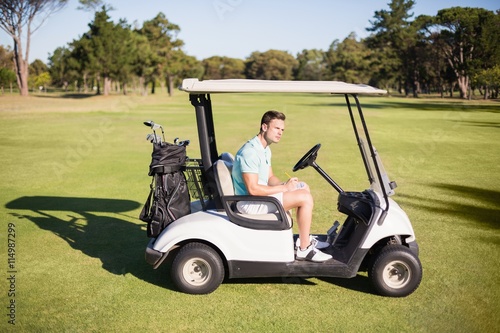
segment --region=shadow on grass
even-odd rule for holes
[[[484,104],[467,104],[467,101],[453,100],[446,99],[440,100],[427,100],[411,99],[407,102],[400,100],[402,99],[394,100],[381,99],[374,102],[372,98],[367,100],[362,96],[359,97],[360,104],[363,110],[369,110],[384,109],[389,110],[393,108],[400,109],[404,109],[416,111],[451,111],[474,112],[485,112],[500,113],[500,105]],[[330,98],[329,102],[320,102],[312,104],[302,104],[308,106],[327,105],[333,107],[346,108],[345,97],[336,96],[332,99],[333,96],[325,95],[324,98]],[[356,106],[354,101],[351,97],[351,102],[353,109]]]
[[[224,280],[224,284],[232,284],[239,285],[237,284],[245,285],[258,284],[256,285],[265,284],[292,284],[313,286],[317,284],[304,278],[296,277],[267,277],[265,278],[248,278],[226,279]]]
[[[461,123],[466,125],[469,126],[481,127],[490,128],[500,128],[500,123],[496,122],[485,122],[467,121],[460,121]],[[458,122],[457,120],[456,122]]]
[[[85,99],[97,96],[100,96],[93,93],[61,93],[63,94],[55,95],[49,94],[45,95],[43,94],[39,94],[35,95],[35,97],[44,98],[61,99],[59,98],[66,99]]]
[[[366,294],[378,295],[373,289],[368,277],[359,274],[352,278],[332,278],[326,277],[318,278],[321,280],[339,287],[360,292]]]
[[[400,195],[411,200],[413,204],[421,209],[423,209],[441,214],[445,214],[465,220],[472,221],[483,227],[494,229],[500,229],[500,191],[477,188],[468,186],[448,184],[441,184],[437,183],[429,186],[445,191],[445,196],[449,200],[443,200],[436,197],[432,198],[427,197],[425,198],[409,195]],[[497,176],[492,175],[493,178]]]
[[[366,276],[358,275],[353,278],[343,278],[321,277],[315,277],[320,280],[338,287],[363,293],[377,295],[372,288],[368,278]],[[274,278],[253,278],[231,279],[224,280],[224,284],[232,284],[236,285],[241,284],[293,284],[307,286],[314,286],[318,284],[305,278],[295,277],[278,277]]]
[[[139,203],[128,200],[64,197],[36,196],[32,197],[21,197],[6,204],[6,208],[16,210],[29,210],[36,214],[31,214],[10,213],[14,216],[25,218],[33,222],[42,229],[52,232],[67,242],[73,249],[78,250],[91,257],[98,258],[102,263],[102,268],[113,274],[119,275],[132,274],[138,278],[153,284],[165,286],[165,279],[163,275],[157,273],[145,262],[144,253],[148,241],[145,230],[141,230],[141,226],[116,217],[106,216],[106,213],[122,214],[140,207]],[[67,216],[71,217],[70,221],[58,219],[59,212],[68,212]],[[71,212],[75,213],[79,216],[72,216]]]

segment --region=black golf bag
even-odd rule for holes
[[[147,222],[147,237],[157,237],[167,225],[181,217],[190,213],[190,197],[185,176],[183,172],[186,159],[186,147],[163,142],[161,143],[153,143],[152,161],[149,167],[149,176],[152,176],[151,189],[148,197],[139,217],[142,221]]]

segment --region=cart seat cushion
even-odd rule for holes
[[[221,154],[220,159],[228,163],[225,164],[230,168],[230,172],[232,168],[232,164],[234,163],[234,157],[231,153],[227,152],[225,152]]]
[[[232,166],[232,162],[220,159],[216,161],[215,165],[216,171],[216,181],[222,196],[233,196],[235,192],[234,193],[234,188],[231,174]]]
[[[215,171],[215,175],[217,186],[221,196],[234,196],[235,194],[232,178],[231,172],[234,159],[231,154],[227,153],[221,155],[221,159],[217,160],[214,164]],[[235,214],[239,216],[249,218],[250,216],[252,220],[269,221],[279,221],[279,214],[277,213],[261,214],[257,215],[251,214],[244,214],[238,211],[234,211]],[[290,211],[286,212],[286,218],[289,226],[293,225]],[[236,205],[234,205],[235,210],[236,209]]]

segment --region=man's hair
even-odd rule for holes
[[[269,124],[273,119],[277,119],[285,121],[286,117],[284,113],[278,111],[272,110],[268,110],[270,111],[265,112],[261,120],[259,132],[263,131],[262,130],[262,124],[265,124],[269,126]]]

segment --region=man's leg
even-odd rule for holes
[[[313,199],[308,189],[298,189],[298,190],[286,192],[283,193],[283,206],[286,211],[296,207],[297,211],[297,221],[299,229],[300,248],[303,249],[307,248],[310,244],[309,234],[312,222],[312,213],[314,205]]]

